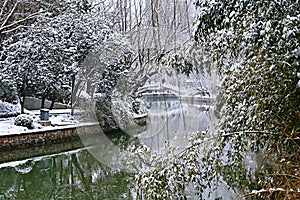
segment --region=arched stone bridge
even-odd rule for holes
[[[158,95],[167,95],[172,96],[172,95],[177,97],[188,96],[192,97],[193,96],[210,96],[207,90],[194,88],[184,88],[186,87],[181,88],[169,85],[150,84],[139,88],[137,93],[143,96]]]

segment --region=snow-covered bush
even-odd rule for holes
[[[299,35],[300,25],[299,21],[300,15],[300,5],[298,1],[259,1],[255,0],[245,1],[221,1],[197,0],[196,4],[199,9],[198,15],[195,21],[195,37],[211,54],[212,61],[219,70],[223,77],[222,87],[223,91],[222,95],[225,102],[223,109],[220,127],[226,133],[222,135],[220,147],[226,148],[226,144],[232,144],[232,148],[227,160],[228,164],[219,168],[225,180],[234,187],[238,187],[244,192],[251,192],[251,187],[244,186],[239,180],[247,175],[242,173],[245,154],[250,148],[255,151],[262,150],[268,153],[263,156],[265,161],[269,159],[276,160],[277,164],[269,165],[265,163],[264,170],[258,170],[255,177],[255,188],[267,187],[283,188],[284,192],[275,192],[268,197],[274,199],[299,199],[300,193],[287,194],[289,190],[299,190],[299,174],[295,178],[282,181],[282,176],[275,174],[285,174],[293,176],[295,171],[299,170],[299,146],[300,126],[300,110],[299,91],[297,73],[299,69],[300,44]],[[286,161],[290,165],[285,165],[282,160]],[[254,180],[248,179],[249,183]]]
[[[15,119],[14,125],[15,124],[17,126],[23,126],[28,128],[31,129],[33,128],[33,117],[29,115],[25,114],[22,114],[18,116]]]
[[[15,116],[19,114],[20,114],[21,111],[19,105],[15,105],[7,102],[4,102],[0,100],[0,117],[6,117]]]
[[[52,125],[56,125],[62,123],[77,123],[77,120],[74,118],[75,117],[69,114],[61,114],[59,115],[52,115],[50,118],[51,123]]]
[[[226,132],[232,132],[244,130],[263,130],[273,132],[281,132],[283,131],[287,133],[300,126],[299,117],[299,91],[296,87],[298,80],[296,74],[299,69],[299,55],[300,50],[299,31],[300,28],[299,21],[300,14],[298,1],[235,1],[231,2],[198,0],[199,13],[196,22],[195,38],[206,47],[207,51],[212,52],[211,56],[216,65],[223,74],[223,78],[224,97],[227,103],[225,104],[223,127]]]
[[[99,62],[107,61],[108,65],[104,68],[100,78],[100,82],[98,79],[96,91],[98,97],[101,96],[101,98],[96,99],[96,108],[99,121],[105,123],[106,128],[117,128],[117,125],[114,119],[112,111],[112,94],[114,90],[124,77],[126,77],[128,73],[128,70],[131,66],[130,60],[125,59],[131,56],[129,45],[124,40],[124,44],[116,43],[107,43],[109,48],[103,48],[102,50],[112,51],[110,49],[120,48],[120,52],[116,53],[112,53],[113,58],[107,59],[100,59]]]

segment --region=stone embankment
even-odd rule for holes
[[[35,130],[23,132],[4,135],[0,135],[0,150],[16,149],[20,149],[35,146],[59,143],[68,141],[77,140],[79,139],[78,130],[80,130],[80,137],[92,136],[94,134],[98,134],[100,130],[99,129],[99,125],[96,123],[85,123],[87,124],[72,125],[68,126],[56,127],[49,129],[45,129]]]

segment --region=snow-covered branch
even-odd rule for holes
[[[9,19],[14,13],[17,7],[19,2],[17,1],[14,5],[10,12],[8,14],[0,27],[0,31],[1,31]]]
[[[250,193],[246,195],[245,194],[245,198],[248,198],[256,196],[265,194],[266,193],[271,193],[269,194],[276,192],[292,193],[299,193],[300,195],[300,188],[297,190],[290,189],[276,188],[270,188],[268,189],[254,190]]]
[[[7,4],[9,0],[5,0],[3,3],[2,8],[1,6],[0,17],[3,16],[4,11]]]
[[[38,16],[38,15],[46,12],[46,10],[42,10],[44,11],[41,11],[31,14],[28,16],[24,18],[13,22],[9,24],[5,25],[7,21],[3,22],[3,23],[0,28],[0,32],[2,32],[3,30],[11,28],[23,22],[34,18]],[[10,32],[9,30],[7,31],[4,32]]]
[[[224,137],[232,136],[237,135],[254,134],[272,134],[274,133],[263,131],[241,131],[239,132],[235,132],[222,134],[221,136]]]

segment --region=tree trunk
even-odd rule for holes
[[[45,108],[45,102],[46,96],[44,95],[42,96],[41,107],[42,109]]]
[[[26,113],[24,111],[25,97],[25,96],[21,97],[20,98],[21,112],[21,114],[22,114]]]
[[[51,104],[49,109],[52,110],[54,106],[55,100],[56,99],[52,99]]]
[[[71,78],[71,89],[72,87],[71,92],[71,115],[74,115],[75,98],[75,93],[74,95],[75,91],[75,75],[72,75]]]

